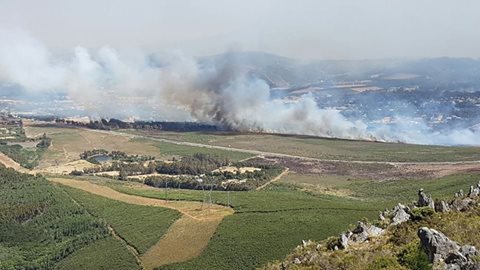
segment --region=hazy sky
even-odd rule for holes
[[[219,53],[231,48],[245,50],[264,51],[292,57],[324,59],[400,58],[448,56],[480,57],[480,1],[476,0],[319,0],[239,0],[235,1],[221,0],[141,0],[131,1],[117,0],[113,1],[85,0],[77,1],[55,0],[0,0],[0,27],[24,30],[54,49],[69,49],[75,46],[94,48],[107,45],[118,48],[139,48],[146,51],[180,50],[193,55],[202,55]]]

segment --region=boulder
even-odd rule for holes
[[[480,193],[480,188],[472,186],[470,186],[470,191],[469,189],[468,197],[478,197]]]
[[[420,239],[422,249],[427,255],[430,262],[434,264],[434,269],[447,269],[451,270],[456,269],[462,270],[471,269],[480,269],[473,259],[478,253],[475,247],[469,246],[468,245],[461,247],[456,242],[451,240],[442,233],[436,230],[425,227],[419,229],[417,234]]]
[[[442,233],[436,230],[427,228],[428,227],[423,227],[419,229],[417,234],[420,239],[422,248],[425,251],[429,258],[430,262],[435,262],[447,258],[450,253],[454,253],[459,251],[460,247],[456,242],[452,241]]]
[[[417,206],[420,207],[428,206],[429,204],[429,199],[425,193],[423,188],[421,188],[420,190],[419,188],[418,195]]]
[[[377,237],[383,234],[384,230],[371,224],[367,225],[362,222],[359,222],[356,228],[352,231],[352,235],[348,239],[352,241],[358,243],[364,242],[373,237]]]
[[[399,203],[393,210],[391,221],[392,221],[392,225],[398,225],[409,220],[411,216],[408,212],[410,212],[410,209],[407,207]]]
[[[449,204],[442,200],[440,201],[435,202],[435,204],[434,208],[436,212],[440,212],[442,213],[451,211],[450,210]]]
[[[349,231],[340,235],[339,243],[339,247],[337,248],[343,249],[347,249],[349,244],[349,239],[352,234],[353,233]]]
[[[467,257],[467,258],[471,259],[478,254],[478,252],[474,246],[469,245],[465,245],[461,247],[461,253]]]

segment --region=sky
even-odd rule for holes
[[[437,57],[443,56],[458,57],[480,57],[480,15],[480,1],[476,0],[293,0],[243,0],[239,1],[219,0],[118,0],[112,1],[84,0],[80,1],[54,0],[35,1],[27,0],[0,0],[0,27],[25,31],[54,50],[68,50],[74,47],[98,48],[104,46],[129,49],[138,49],[148,52],[179,50],[188,54],[198,56],[222,53],[227,50],[262,51],[300,59],[367,59]]]

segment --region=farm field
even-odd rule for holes
[[[230,201],[235,211],[234,215],[227,217],[220,225],[206,250],[200,257],[188,262],[164,266],[158,269],[200,269],[209,265],[214,265],[216,269],[249,269],[257,267],[270,260],[278,259],[281,253],[287,252],[300,243],[304,239],[323,239],[339,233],[338,228],[347,228],[362,218],[376,219],[379,210],[392,206],[399,202],[409,202],[416,199],[418,189],[422,187],[429,193],[437,197],[450,197],[462,187],[465,191],[471,185],[476,184],[480,178],[480,173],[447,176],[438,179],[389,181],[383,183],[361,180],[348,181],[337,185],[329,185],[333,189],[342,188],[349,189],[350,197],[329,196],[308,191],[309,193],[300,191],[297,185],[280,183],[272,185],[266,191],[231,192]],[[108,181],[104,183],[121,192],[154,198],[165,198],[165,193],[163,189],[144,188],[135,184],[125,184]],[[203,196],[201,191],[183,190],[169,190],[168,197],[172,199],[202,200]],[[228,198],[221,192],[212,192],[212,200],[217,203],[226,203]]]
[[[107,187],[94,184],[86,180],[51,178],[53,182],[76,188],[89,199],[88,209],[93,209],[94,213],[99,206],[108,222],[112,219],[111,225],[118,234],[139,253],[139,259],[145,269],[152,269],[159,265],[188,260],[200,255],[223,218],[233,212],[228,208],[213,205],[203,208],[202,203],[185,201],[177,202],[173,201],[169,202],[161,200],[128,195],[120,193]],[[171,221],[172,217],[164,214],[167,209],[170,216],[172,210],[168,209],[174,209],[183,214],[165,231],[155,231],[157,227],[162,225],[154,222]],[[142,208],[146,215],[140,216],[136,208]],[[146,241],[153,241],[144,246],[137,245]],[[129,215],[129,211],[135,211],[128,219],[124,215]],[[122,206],[130,209],[127,211],[121,211]],[[158,234],[164,236],[158,241]],[[152,213],[154,210],[159,213]],[[150,209],[147,214],[146,209]]]
[[[128,130],[126,132],[159,138],[182,142],[189,142],[202,144],[269,152],[322,159],[329,159],[350,161],[353,160],[391,162],[431,162],[454,161],[473,161],[480,160],[480,147],[452,147],[417,145],[397,143],[387,143],[360,141],[333,139],[305,136],[261,134],[217,133],[191,132],[176,132]]]
[[[250,269],[275,258],[279,258],[293,247],[306,235],[315,239],[338,233],[339,226],[346,226],[365,216],[374,217],[378,211],[364,203],[352,200],[339,199],[332,196],[320,196],[316,197],[300,192],[279,186],[275,186],[264,191],[238,192],[231,192],[230,197],[232,207],[235,211],[234,215],[227,216],[220,224],[205,250],[199,257],[187,262],[169,265],[159,268],[174,269]],[[146,191],[145,197],[165,199],[165,192],[161,189],[130,187],[132,183],[123,186],[112,181],[105,181],[110,186],[117,186],[116,190],[121,190],[126,193],[141,195]],[[227,204],[228,199],[225,192],[213,192],[212,197],[213,202]],[[201,201],[204,194],[200,191],[187,190],[186,192],[193,199]],[[172,199],[177,199],[176,194],[181,194],[184,190],[176,191],[172,190],[167,196]]]
[[[105,238],[97,241],[77,251],[58,263],[55,267],[56,270],[69,270],[73,269],[82,270],[100,269],[105,270],[111,269],[122,270],[141,270],[134,257],[128,250],[126,246],[112,236],[109,236]]]
[[[87,150],[96,149],[104,149],[108,151],[122,151],[132,155],[144,155],[153,156],[161,159],[165,159],[197,153],[207,153],[227,157],[233,160],[240,160],[253,156],[250,154],[246,153],[196,147],[184,146],[144,139],[132,139],[124,136],[99,132],[93,130],[78,128],[72,128],[28,125],[25,128],[27,136],[38,136],[38,134],[45,134],[52,139],[53,143],[45,152],[39,164],[39,169],[44,169],[49,167],[62,167],[62,165],[78,160],[81,153]],[[62,171],[60,168],[56,171]]]
[[[140,254],[143,254],[162,237],[174,221],[180,217],[180,213],[170,209],[132,204],[121,202],[96,195],[74,188],[61,186],[76,202],[77,202],[93,215],[99,218],[103,218],[115,231],[119,235]]]

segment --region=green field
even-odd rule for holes
[[[90,269],[107,270],[113,269],[118,270],[135,270],[140,268],[132,254],[130,254],[126,246],[112,236],[99,240],[77,251],[59,263],[55,269],[60,270],[92,270]]]
[[[480,179],[480,173],[465,173],[450,175],[438,178],[393,180],[386,181],[355,179],[350,176],[324,175],[312,175],[290,174],[283,178],[280,182],[293,187],[313,194],[322,193],[328,193],[341,195],[368,201],[380,202],[388,204],[399,202],[403,202],[407,203],[417,199],[417,193],[418,189],[423,188],[430,194],[436,198],[450,198],[462,188],[466,193],[471,185],[476,186]]]
[[[321,138],[308,136],[260,134],[216,133],[194,132],[173,132],[151,131],[136,131],[128,130],[127,132],[178,141],[182,141],[212,145],[270,152],[324,159],[352,160],[413,162],[434,161],[463,161],[480,160],[480,147],[454,147],[434,146],[416,145],[396,143],[385,143]]]
[[[451,175],[435,179],[411,180],[402,180],[378,182],[366,181],[361,181],[350,183],[343,187],[352,190],[355,197],[388,203],[402,202],[407,203],[418,199],[417,193],[419,188],[424,188],[427,193],[432,195],[435,198],[452,198],[456,192],[462,189],[467,193],[471,185],[476,186],[480,179],[480,173],[472,173],[470,174],[465,174]]]
[[[235,151],[231,151],[225,150],[191,146],[181,145],[166,142],[154,141],[148,139],[142,138],[136,138],[131,140],[134,142],[145,143],[152,143],[161,151],[162,155],[169,157],[170,156],[190,156],[194,154],[208,154],[215,155],[228,158],[233,161],[237,161],[248,158],[254,156],[254,155],[247,153]]]
[[[373,218],[377,213],[377,209],[370,204],[355,200],[351,200],[330,196],[313,196],[280,186],[275,187],[265,191],[237,192],[231,192],[230,197],[232,206],[235,210],[235,214],[224,219],[207,248],[201,256],[191,261],[162,267],[161,269],[251,269],[272,260],[281,258],[303,239],[322,239],[338,233],[344,228],[364,217]],[[203,200],[202,191],[182,190],[171,190],[168,194],[169,198]],[[115,189],[133,194],[156,198],[164,198],[165,193],[162,189],[154,190],[131,189],[117,186]],[[212,201],[227,204],[227,192],[212,192]]]
[[[165,266],[160,269],[249,269],[261,266],[269,261],[281,258],[304,239],[311,239],[320,240],[339,233],[363,218],[376,219],[379,211],[392,206],[399,202],[407,203],[417,199],[417,190],[422,187],[436,198],[451,197],[453,193],[462,188],[467,191],[469,186],[477,184],[480,174],[465,174],[444,177],[437,179],[415,180],[404,180],[381,182],[358,180],[341,181],[333,188],[348,188],[352,193],[351,198],[323,195],[296,191],[297,185],[277,183],[264,191],[236,192],[230,192],[230,203],[235,210],[235,214],[226,218],[220,225],[215,235],[202,255],[192,261]],[[133,189],[114,181],[107,181],[107,185],[121,192],[153,198],[165,198],[165,191],[161,189]],[[202,201],[204,197],[202,191],[170,189],[167,193],[169,199]],[[227,192],[212,192],[212,201],[222,204],[227,204]]]
[[[157,242],[176,219],[180,217],[180,213],[174,210],[164,208],[136,205],[129,204],[91,194],[87,192],[72,188],[67,187],[63,187],[72,198],[88,210],[92,214],[97,217],[105,219],[108,224],[130,245],[134,247],[141,255],[150,247]]]

